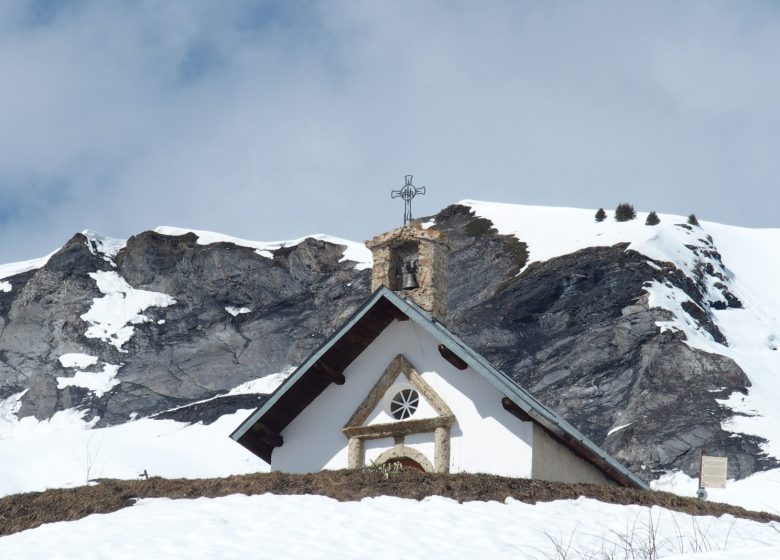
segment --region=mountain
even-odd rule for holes
[[[446,232],[451,245],[447,327],[645,479],[688,490],[702,449],[729,457],[729,478],[742,479],[758,472],[779,473],[780,413],[776,412],[780,302],[772,281],[780,271],[780,230],[752,230],[705,222],[695,227],[679,216],[661,215],[659,225],[646,227],[644,214],[629,222],[595,222],[592,210],[535,207],[464,201],[420,221]],[[0,439],[0,449],[13,440],[21,425],[73,423],[97,433],[143,425],[159,436],[159,425],[189,426],[200,431],[259,404],[258,382],[281,378],[325,339],[369,294],[370,256],[360,244],[323,236],[273,243],[252,242],[206,232],[160,227],[120,242],[87,231],[76,235],[47,259],[0,267]],[[225,462],[248,469],[258,468],[252,457]]]

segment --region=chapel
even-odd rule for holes
[[[272,470],[298,473],[395,463],[428,472],[475,472],[573,483],[578,482],[646,488],[646,483],[445,328],[449,245],[443,232],[413,222],[365,242],[373,254],[372,296],[296,369],[275,392],[230,435],[233,439],[270,464]]]

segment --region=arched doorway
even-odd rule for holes
[[[433,465],[423,453],[413,448],[400,444],[380,454],[375,461],[376,464],[385,464],[390,465],[394,463],[399,464],[404,468],[415,469],[424,472],[434,472]]]
[[[416,461],[408,457],[400,457],[396,458],[389,459],[382,464],[390,466],[398,465],[405,470],[416,470],[421,472],[425,472],[425,469]]]

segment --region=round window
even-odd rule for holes
[[[412,416],[418,408],[419,400],[419,394],[414,388],[403,388],[395,393],[389,402],[389,413],[397,420],[404,420]]]

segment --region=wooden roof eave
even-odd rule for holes
[[[231,439],[239,442],[255,423],[259,421],[279,400],[287,391],[291,387],[297,383],[327,352],[333,345],[356,325],[383,295],[381,287],[359,308],[352,315],[336,332],[319,347],[274,391],[264,403],[230,434]]]

